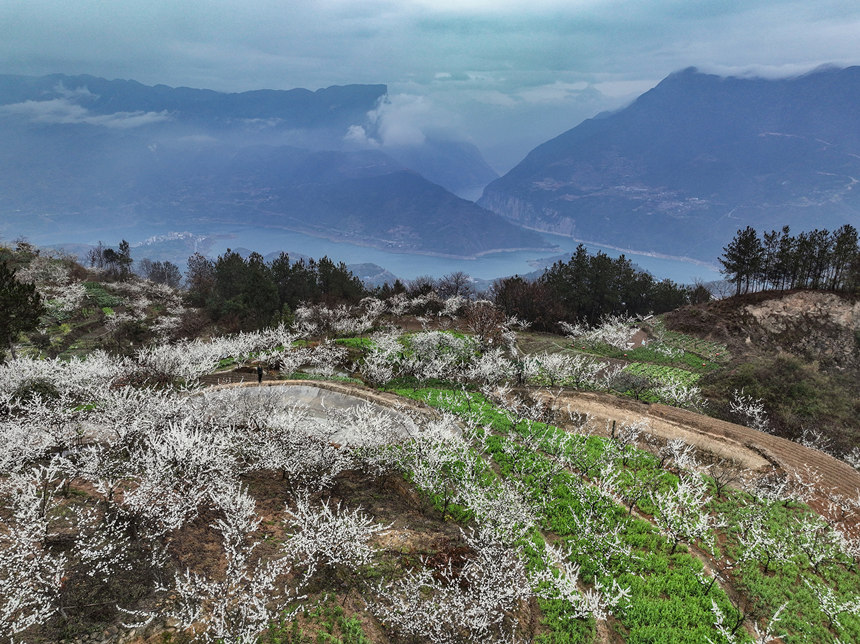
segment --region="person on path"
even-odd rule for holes
[[[263,370],[262,366],[258,365],[256,369],[257,373],[258,384],[261,384],[263,377]]]

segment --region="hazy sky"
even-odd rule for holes
[[[59,72],[233,91],[267,88],[319,87],[352,83],[387,83],[392,98],[383,115],[392,141],[424,133],[441,132],[468,138],[479,146],[496,169],[504,172],[534,146],[602,110],[620,107],[673,71],[690,66],[721,73],[791,75],[828,63],[840,65],[860,64],[860,1],[850,0],[371,0],[0,0],[0,73],[39,74]]]

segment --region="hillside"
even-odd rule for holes
[[[59,350],[63,313],[69,330],[91,316],[118,317],[142,335],[126,335],[122,344],[67,346],[66,360],[47,359],[44,348],[20,338],[19,358],[0,365],[0,626],[18,641],[157,644],[166,641],[353,642],[403,644],[418,642],[659,642],[687,644],[753,642],[755,633],[779,633],[786,644],[860,638],[860,472],[815,449],[699,413],[711,405],[696,385],[731,372],[751,359],[732,322],[766,308],[770,325],[778,311],[826,300],[828,294],[790,294],[779,303],[765,297],[713,303],[709,313],[724,320],[710,339],[668,328],[703,316],[701,305],[651,319],[608,318],[598,327],[576,327],[568,337],[528,332],[485,302],[401,294],[348,306],[302,306],[291,325],[204,339],[179,339],[197,312],[177,305],[178,291],[135,279],[119,282],[23,246],[2,253],[48,297],[47,345]],[[855,302],[842,298],[838,306],[819,307],[839,326],[852,323]],[[80,295],[75,303],[51,290],[57,284]],[[92,309],[106,297],[115,298],[97,314]]]
[[[762,400],[770,417],[771,429],[777,434],[797,440],[804,440],[837,453],[850,451],[860,440],[860,383],[860,306],[856,297],[823,292],[798,291],[786,293],[763,292],[686,308],[667,314],[664,319],[668,328],[724,343],[730,348],[732,360],[723,371],[702,380],[703,391],[711,395],[716,413],[728,417],[727,405],[732,391],[741,390],[754,398]]]
[[[860,124],[855,107],[860,97],[860,68],[824,68],[799,77],[785,79],[723,78],[689,69],[672,74],[621,111],[598,115],[534,149],[519,165],[487,187],[478,203],[517,224],[621,248],[713,261],[726,239],[745,225],[767,230],[788,224],[794,230],[806,230],[813,221],[816,227],[835,229],[844,224],[860,222],[860,202],[854,186],[860,176]]]

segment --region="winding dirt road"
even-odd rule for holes
[[[564,391],[558,397],[543,394],[556,410],[591,415],[598,432],[608,435],[608,427],[612,421],[623,422],[647,421],[651,433],[665,440],[678,437],[695,446],[699,451],[721,458],[733,459],[750,472],[766,472],[773,466],[784,470],[793,469],[803,472],[806,465],[822,474],[822,487],[843,496],[857,499],[860,495],[860,473],[845,463],[820,451],[808,448],[788,440],[742,426],[688,411],[659,404],[650,404],[596,392]],[[262,386],[295,385],[310,385],[354,396],[385,406],[399,406],[416,407],[416,403],[387,393],[348,383],[317,381],[285,381],[266,378]],[[256,382],[248,383],[249,375],[236,372],[221,372],[201,379],[213,385],[246,380],[241,386],[258,386]]]
[[[719,457],[732,458],[749,470],[763,472],[773,466],[782,469],[804,470],[807,465],[821,474],[823,489],[831,488],[838,494],[856,499],[860,493],[860,473],[845,463],[829,455],[782,438],[749,428],[688,411],[659,404],[649,404],[595,392],[566,391],[553,400],[553,406],[560,411],[570,411],[592,415],[598,428],[604,427],[613,420],[633,422],[643,419],[648,421],[650,432],[664,439],[679,437],[703,451]]]

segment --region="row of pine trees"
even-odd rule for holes
[[[739,231],[727,246],[719,260],[722,266],[721,272],[735,287],[737,294],[767,290],[789,290],[798,288],[856,293],[860,290],[860,248],[858,244],[858,231],[847,223],[832,233],[823,228],[792,235],[788,226],[765,233],[760,237],[756,230],[749,226]]]

